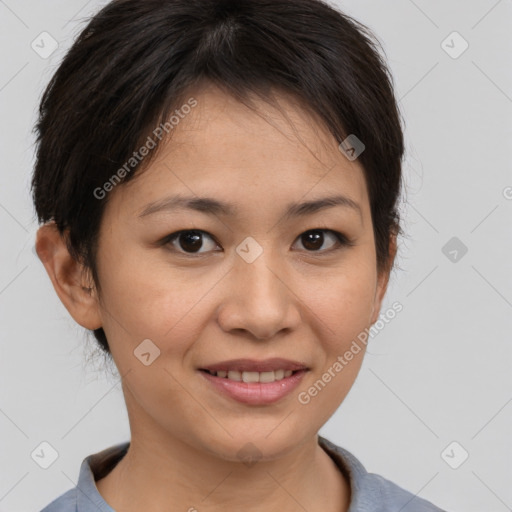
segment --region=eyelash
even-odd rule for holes
[[[346,247],[355,246],[354,242],[349,239],[342,233],[331,229],[321,228],[314,228],[301,233],[297,239],[306,234],[312,232],[326,232],[334,235],[339,245],[331,249],[312,251],[305,249],[305,252],[309,253],[312,255],[321,255],[338,251]],[[218,245],[220,245],[215,239],[214,237],[205,231],[198,229],[188,229],[186,230],[181,230],[168,235],[161,241],[161,245],[167,246],[171,244],[171,250],[179,255],[192,258],[197,258],[209,253],[210,251],[191,253],[184,252],[180,250],[176,250],[172,245],[173,241],[178,239],[180,235],[188,233],[202,234],[206,235],[214,241]]]

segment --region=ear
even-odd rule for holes
[[[378,274],[376,290],[374,301],[374,306],[371,319],[371,326],[378,320],[380,313],[382,302],[386,292],[389,280],[391,270],[397,251],[397,237],[395,233],[390,234],[389,249],[389,254],[388,265]]]
[[[86,328],[92,330],[101,327],[101,316],[95,286],[83,265],[74,260],[68,251],[65,239],[59,232],[55,222],[51,221],[41,226],[38,230],[36,236],[36,251],[46,270],[51,280],[55,290],[61,301],[77,323]]]

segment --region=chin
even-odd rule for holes
[[[272,460],[282,457],[293,451],[296,447],[304,442],[304,431],[302,430],[294,435],[289,428],[279,425],[279,421],[274,421],[271,428],[255,429],[254,422],[250,425],[224,426],[231,435],[224,431],[220,437],[207,439],[205,448],[213,455],[227,461],[240,461],[249,466],[257,461]]]

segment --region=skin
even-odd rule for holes
[[[267,120],[212,86],[194,92],[198,105],[179,124],[154,161],[131,182],[117,186],[110,194],[100,231],[98,265],[100,296],[85,269],[72,259],[52,222],[39,228],[35,247],[63,304],[78,323],[89,330],[103,326],[121,377],[131,430],[131,444],[127,454],[107,476],[97,482],[98,490],[114,510],[184,510],[211,511],[221,509],[263,511],[321,510],[336,512],[349,510],[350,490],[347,480],[318,444],[317,433],[345,399],[357,376],[363,359],[364,349],[306,406],[299,403],[297,394],[308,389],[349,347],[356,336],[377,321],[389,278],[389,269],[378,274],[369,199],[362,169],[357,160],[349,161],[317,118],[305,112],[287,96],[278,96],[293,125],[267,104],[259,101],[259,112],[271,117]],[[263,406],[244,405],[222,395],[212,388],[196,369],[217,362],[242,357],[261,360],[277,356],[305,362],[310,369],[296,391],[275,403]],[[164,211],[138,219],[139,212],[149,203],[178,192],[187,195],[207,196],[237,204],[239,214],[231,217],[188,210]],[[306,216],[287,219],[282,216],[286,205],[327,196],[341,192],[359,204],[360,212],[339,205]],[[205,230],[199,257],[181,240],[157,245],[166,235],[185,229]],[[160,349],[160,356],[146,367],[133,354],[137,346],[148,337]],[[253,263],[247,263],[235,250],[247,236],[254,238],[264,251]],[[305,231],[326,228],[345,234],[355,245],[345,247],[326,231],[323,241],[312,244]],[[258,448],[262,458],[249,468],[236,454],[249,441]],[[390,263],[395,259],[396,239],[391,236]]]

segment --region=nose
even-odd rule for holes
[[[280,331],[293,331],[300,323],[300,302],[293,290],[293,283],[290,283],[289,274],[284,271],[282,266],[276,264],[275,259],[267,258],[265,252],[250,264],[238,257],[227,277],[229,281],[217,312],[218,323],[225,332],[241,331],[248,332],[253,337],[259,340],[269,339],[276,336]]]

